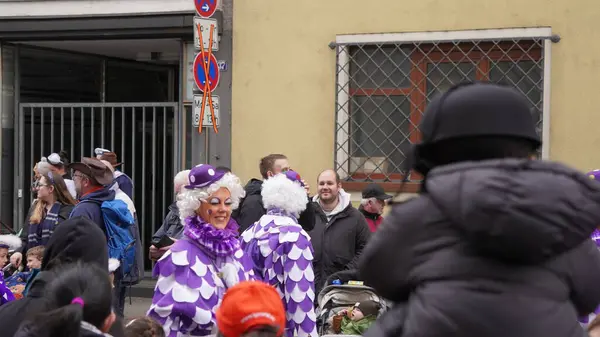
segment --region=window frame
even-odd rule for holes
[[[362,190],[369,182],[364,182],[345,179],[382,179],[401,180],[402,173],[375,173],[367,174],[350,172],[351,120],[351,101],[353,96],[376,96],[390,94],[408,96],[411,105],[410,116],[410,141],[414,143],[420,141],[420,131],[414,126],[419,124],[427,101],[427,65],[433,62],[456,62],[462,60],[477,60],[475,71],[476,80],[486,80],[490,75],[490,61],[495,62],[521,60],[526,61],[543,59],[542,118],[542,159],[548,159],[550,155],[550,92],[551,44],[552,30],[548,27],[518,28],[425,32],[366,34],[338,35],[332,48],[337,49],[337,65],[335,143],[334,162],[347,190]],[[357,45],[382,44],[410,44],[411,42],[420,46],[411,52],[410,86],[402,88],[356,88],[350,89],[350,48]],[[531,48],[527,41],[520,41],[518,49],[512,49],[506,54],[491,41],[507,40],[506,44],[514,45],[511,39],[525,40],[530,39],[544,39],[543,48]],[[381,182],[386,189],[397,190],[401,188],[406,192],[417,192],[421,185],[417,182]],[[462,51],[448,54],[442,52],[457,47],[457,42]],[[420,180],[420,175],[411,173],[411,181]],[[481,46],[489,43],[490,48],[473,48],[474,43]],[[426,54],[428,48],[440,49]]]

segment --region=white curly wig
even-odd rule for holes
[[[183,170],[176,174],[174,178],[174,188],[175,194],[179,194],[183,189],[183,186],[189,184],[189,174],[192,170]]]
[[[232,208],[234,210],[238,208],[240,200],[246,195],[238,177],[231,173],[227,173],[218,181],[205,188],[197,189],[189,189],[183,188],[177,197],[177,204],[180,214],[180,219],[183,220],[188,217],[196,214],[196,210],[200,207],[201,203],[218,190],[223,187],[229,190],[231,194]]]
[[[50,163],[48,163],[46,158],[44,156],[41,161],[36,164],[36,168],[39,174],[43,176],[47,176],[50,171],[51,171],[52,167]]]
[[[308,198],[306,190],[301,186],[299,182],[295,182],[287,178],[286,174],[279,174],[264,181],[261,193],[263,201],[264,207],[268,210],[275,208],[291,213],[297,216],[306,209]]]

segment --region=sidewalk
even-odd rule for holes
[[[130,305],[129,299],[127,296],[125,307],[125,324],[134,318],[145,316],[152,302],[152,298],[146,298],[132,297],[132,304]]]

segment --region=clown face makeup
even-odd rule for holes
[[[197,210],[197,214],[205,221],[211,224],[218,229],[224,229],[229,222],[232,210],[232,205],[231,194],[229,190],[223,187],[222,187],[206,199],[202,201],[200,208]]]

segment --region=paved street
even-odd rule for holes
[[[145,315],[151,304],[151,298],[142,298],[133,297],[131,306],[128,298],[126,298],[125,314],[126,322],[136,317],[145,316]]]

